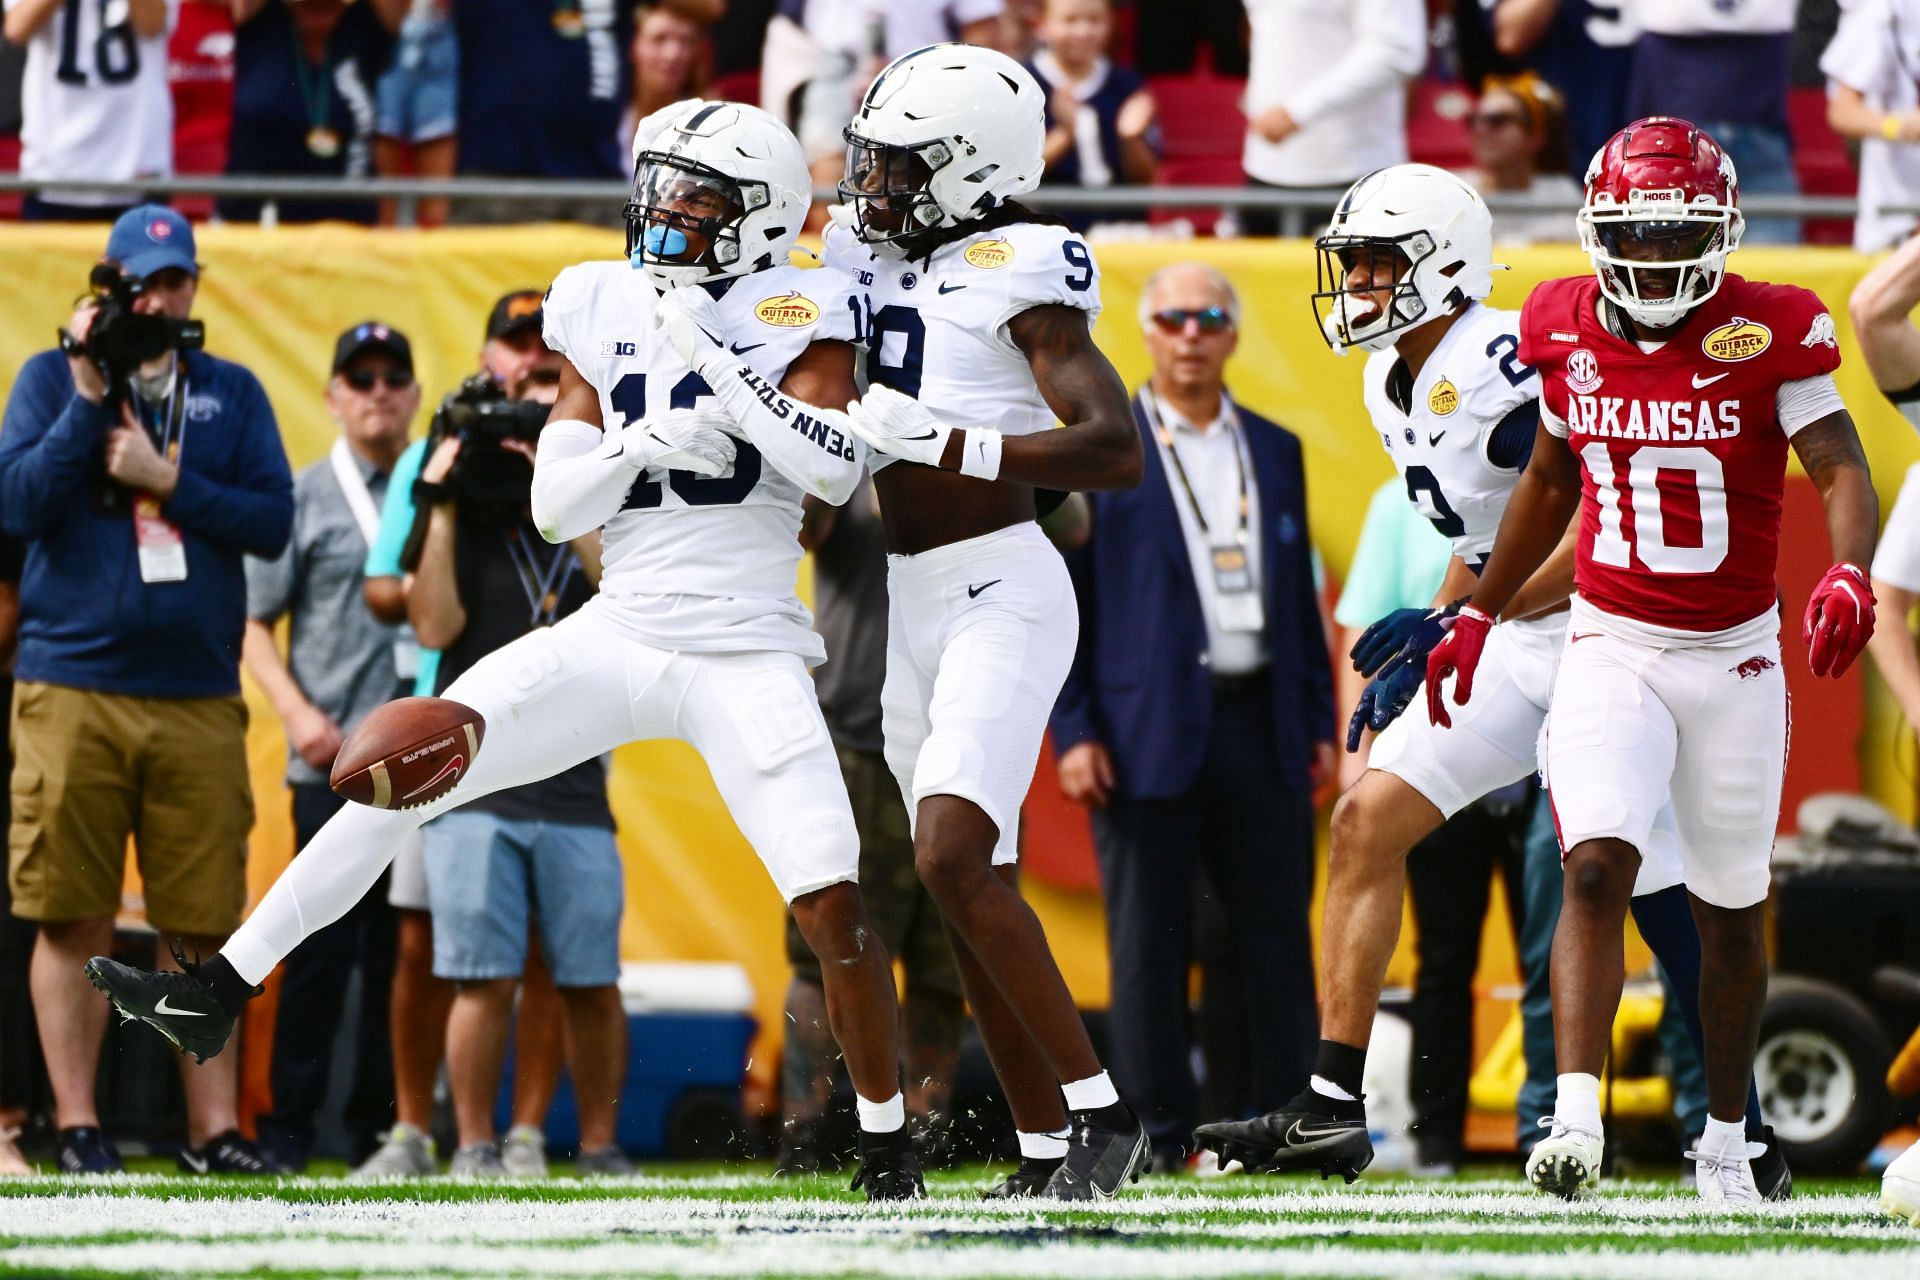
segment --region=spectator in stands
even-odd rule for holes
[[[376,172],[383,177],[409,172],[423,178],[448,178],[455,173],[458,144],[459,47],[451,16],[452,0],[413,0],[401,26],[392,64],[376,84],[376,115],[373,157]],[[443,199],[422,200],[416,211],[416,225],[432,227],[446,223],[449,203]],[[380,224],[391,225],[398,215],[393,201],[381,202]]]
[[[434,940],[423,840],[405,846],[390,868],[388,898],[398,920],[398,942],[390,1004],[397,1119],[382,1148],[355,1172],[356,1177],[426,1176],[437,1172],[437,1157],[429,1129],[436,1078],[445,1047],[453,985],[433,975]],[[516,1049],[512,1119],[500,1158],[509,1171],[530,1175],[545,1169],[543,1126],[562,1067],[559,997],[536,942],[530,944],[515,1027]],[[479,370],[515,396],[550,403],[557,397],[557,365],[540,337],[542,294],[536,290],[515,290],[497,300],[486,319]],[[398,625],[407,622],[407,601],[401,556],[415,520],[414,488],[427,454],[427,439],[411,444],[395,463],[382,506],[379,528],[364,565],[363,596],[376,617]],[[430,697],[440,689],[438,649],[420,648],[412,693]]]
[[[531,925],[561,997],[564,1038],[580,1119],[579,1173],[617,1175],[633,1169],[614,1141],[616,1110],[625,1067],[626,1020],[619,992],[619,924],[625,896],[602,759],[591,759],[542,781],[495,793],[433,820],[424,829],[436,975],[457,985],[447,1031],[447,1059],[459,1142],[450,1171],[457,1177],[489,1178],[545,1174],[544,1148],[537,1126],[508,1134],[523,1164],[510,1166],[495,1139],[494,1116],[514,1000],[527,960]],[[494,473],[512,454],[524,455],[529,501],[534,447],[516,438],[491,446],[450,434],[439,439],[415,483],[416,527],[425,526],[406,602],[419,641],[440,650],[438,692],[485,655],[575,611],[591,598],[600,573],[598,532],[554,548],[541,538],[525,508],[497,510],[464,497],[453,467],[464,449],[498,448]],[[535,384],[527,378],[511,391],[518,400]]]
[[[109,221],[139,201],[120,195],[86,190],[85,180],[131,181],[168,178],[172,171],[173,106],[167,83],[167,44],[176,9],[166,0],[128,0],[120,5],[63,3],[59,0],[7,0],[4,22],[5,39],[28,48],[22,83],[21,176],[51,184],[28,195],[21,215],[28,220]]]
[[[1288,0],[1247,0],[1251,68],[1247,91],[1248,130],[1242,163],[1253,187],[1288,189],[1342,189],[1370,171],[1407,160],[1405,121],[1407,84],[1424,66],[1427,48],[1425,7],[1421,0],[1333,0],[1307,7]],[[1310,235],[1329,221],[1338,190],[1290,224],[1276,210],[1247,210],[1239,221],[1248,234],[1271,235],[1292,224]]]
[[[630,140],[639,121],[655,111],[687,98],[705,96],[709,81],[703,27],[665,0],[636,5],[634,33],[630,51],[633,73],[631,101],[620,127],[620,137]]]
[[[1911,317],[1920,300],[1920,237],[1915,237],[1873,268],[1855,288],[1849,307],[1854,331],[1876,386],[1915,427],[1920,429],[1920,334]],[[1870,642],[1870,650],[1909,727],[1920,727],[1920,660],[1908,618],[1920,596],[1920,463],[1908,469],[1870,569],[1880,614],[1890,621]]]
[[[24,1092],[30,1068],[27,1056],[31,1051],[31,1011],[26,997],[33,926],[13,918],[6,877],[0,877],[0,1177],[34,1172],[15,1145],[28,1119]],[[13,686],[12,667],[18,628],[18,592],[24,549],[18,541],[0,533],[0,712],[10,713]],[[0,778],[11,779],[12,761],[7,735],[0,735]],[[11,785],[0,789],[0,831],[10,824]]]
[[[1635,0],[1641,32],[1634,51],[1623,122],[1651,115],[1681,116],[1709,133],[1734,161],[1742,197],[1798,193],[1787,111],[1793,34],[1798,0],[1749,0],[1735,5],[1719,0]],[[1747,217],[1743,243],[1794,243],[1800,236],[1798,219]]]
[[[1092,187],[1152,184],[1157,172],[1159,143],[1154,99],[1137,74],[1110,61],[1106,54],[1112,31],[1112,0],[1045,0],[1041,30],[1045,43],[1028,64],[1047,96],[1043,183]],[[1094,222],[1145,221],[1145,210],[1088,210],[1063,211],[1066,221],[1082,230]]]
[[[183,0],[169,47],[169,79],[174,111],[174,169],[179,174],[219,174],[225,172],[232,118],[235,53],[235,35],[230,0]]]
[[[1494,63],[1486,70],[1507,74],[1529,69],[1559,90],[1566,110],[1569,177],[1581,183],[1591,157],[1617,129],[1633,118],[1626,114],[1625,97],[1639,25],[1635,15],[1638,0],[1456,0],[1455,16],[1463,48],[1492,47]]]
[[[389,63],[408,0],[232,0],[236,31],[232,129],[227,162],[228,174],[364,178],[371,175],[376,118],[374,88]],[[378,213],[374,201],[342,199],[284,201],[276,205],[276,218],[287,223],[337,220],[372,224]],[[217,204],[221,218],[232,221],[260,220],[267,201],[227,197]]]
[[[621,120],[630,102],[628,50],[633,26],[630,0],[460,0],[452,11],[460,52],[458,169],[461,174],[564,179],[627,178],[630,173],[628,140],[619,135]],[[619,204],[555,199],[517,202],[464,200],[455,203],[451,215],[457,222],[618,219]]]
[[[895,1],[876,4],[884,14],[883,61],[889,61],[920,48],[940,42],[959,42],[998,48],[1002,35],[1002,17],[1006,0],[911,0],[905,3]]]
[[[1301,453],[1294,435],[1235,404],[1224,388],[1224,365],[1237,343],[1238,301],[1226,278],[1209,266],[1184,263],[1155,272],[1143,292],[1140,319],[1154,372],[1134,401],[1146,452],[1146,476],[1136,491],[1091,495],[1092,539],[1067,557],[1082,608],[1078,652],[1051,719],[1060,783],[1069,798],[1090,807],[1106,902],[1112,970],[1111,1060],[1116,1077],[1152,1137],[1156,1169],[1177,1170],[1190,1143],[1194,1082],[1185,1033],[1192,888],[1197,867],[1207,865],[1226,911],[1245,972],[1257,1107],[1271,1107],[1305,1084],[1314,1037],[1315,1006],[1308,912],[1313,873],[1314,788],[1335,771],[1332,679],[1309,544]]]
[[[1495,243],[1573,242],[1575,237],[1574,211],[1583,197],[1583,189],[1566,172],[1564,125],[1558,92],[1529,72],[1515,76],[1495,76],[1487,79],[1469,122],[1476,169],[1463,176],[1484,194],[1510,193],[1557,198],[1568,206],[1562,211],[1534,213],[1494,212]]]
[[[954,955],[934,903],[915,870],[909,815],[882,753],[881,696],[887,641],[886,549],[871,479],[863,479],[843,507],[807,497],[801,538],[814,555],[816,626],[827,646],[828,662],[816,671],[818,698],[846,780],[861,846],[859,885],[875,932],[907,976],[901,1014],[907,1118],[923,1168],[947,1164],[950,1106],[964,1018],[964,999]],[[830,1158],[818,1128],[833,1086],[839,1050],[832,1036],[818,961],[789,914],[786,949],[794,977],[788,989],[782,1071],[782,1135],[778,1163],[781,1173],[814,1172]]]
[[[345,803],[328,785],[333,760],[343,740],[367,713],[399,694],[400,673],[418,664],[395,649],[413,642],[361,606],[362,565],[379,526],[379,504],[420,402],[409,341],[400,331],[369,321],[347,330],[337,339],[325,402],[341,430],[327,458],[295,476],[293,538],[277,558],[247,560],[248,614],[242,662],[277,714],[287,736],[295,852]],[[355,1164],[369,1157],[392,1121],[393,1096],[387,998],[392,983],[395,924],[383,884],[289,959],[284,970],[274,1031],[271,1067],[272,1108],[256,1122],[262,1143],[280,1166],[304,1169],[324,1101],[348,982],[357,969],[362,977],[353,1077],[344,1114]],[[283,659],[273,633],[281,618],[288,619],[288,652]]]
[[[14,914],[40,922],[30,984],[55,1099],[61,1169],[71,1173],[116,1171],[120,1159],[100,1125],[93,1092],[108,1009],[84,975],[89,957],[112,952],[127,840],[135,835],[149,921],[159,933],[159,962],[170,964],[174,948],[212,954],[237,923],[246,892],[244,865],[252,817],[238,661],[244,621],[244,554],[277,556],[288,540],[293,508],[291,476],[271,407],[251,372],[199,350],[170,352],[140,368],[115,419],[102,370],[90,359],[53,350],[29,358],[14,384],[0,431],[0,527],[26,542],[12,731],[15,756],[10,870]],[[171,210],[149,204],[114,223],[103,259],[146,286],[137,308],[181,320],[192,312],[198,272],[190,224]],[[262,1173],[271,1168],[237,1129],[235,1054],[198,1065],[180,1058],[188,1112],[188,1144],[179,1157],[182,1170]],[[75,310],[68,329],[82,341],[97,313],[90,297]]]
[[[1828,122],[1837,134],[1859,142],[1859,211],[1852,244],[1859,251],[1871,253],[1894,247],[1915,231],[1916,215],[1880,211],[1880,206],[1920,204],[1920,60],[1920,0],[1857,0],[1842,12],[1839,26],[1819,65],[1828,80]]]

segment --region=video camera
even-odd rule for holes
[[[549,415],[550,406],[533,400],[509,400],[507,391],[485,373],[470,376],[438,405],[431,423],[426,448],[428,458],[449,436],[462,440],[461,450],[442,486],[453,494],[463,519],[495,526],[518,519],[530,501],[533,466],[524,454],[503,447],[509,439],[535,445]],[[416,564],[425,533],[428,505],[416,502],[415,523],[402,553],[402,564],[410,568]]]

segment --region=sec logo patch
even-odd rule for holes
[[[1771,331],[1765,325],[1740,317],[1736,317],[1711,331],[1702,339],[1702,352],[1717,362],[1738,362],[1753,358],[1767,349],[1771,341]]]
[[[1597,359],[1589,349],[1581,347],[1570,354],[1565,365],[1569,388],[1580,395],[1590,393],[1601,384],[1602,378]]]
[[[754,308],[754,313],[759,320],[771,326],[786,328],[804,327],[817,321],[821,313],[817,304],[798,292],[764,299]]]
[[[1459,403],[1459,395],[1454,385],[1447,378],[1443,377],[1430,390],[1427,403],[1428,409],[1433,415],[1441,417],[1447,416],[1456,411]]]
[[[1013,260],[1014,252],[1010,243],[1000,239],[989,239],[972,244],[963,255],[966,262],[975,267],[985,270],[994,270],[1005,266]]]

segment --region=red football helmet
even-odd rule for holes
[[[1733,161],[1709,135],[1683,119],[1649,116],[1622,128],[1595,154],[1587,172],[1584,204],[1577,217],[1582,246],[1592,259],[1603,294],[1640,325],[1663,329],[1676,324],[1720,287],[1727,257],[1738,245],[1745,221],[1737,207],[1738,184]]]

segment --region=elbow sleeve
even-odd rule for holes
[[[531,496],[534,521],[544,538],[556,545],[599,528],[620,510],[638,474],[625,457],[621,433],[604,431],[580,420],[561,420],[547,424],[539,438]]]
[[[866,450],[851,429],[845,413],[795,401],[742,362],[708,369],[705,377],[717,398],[762,455],[803,490],[837,506],[846,503],[859,479]]]

